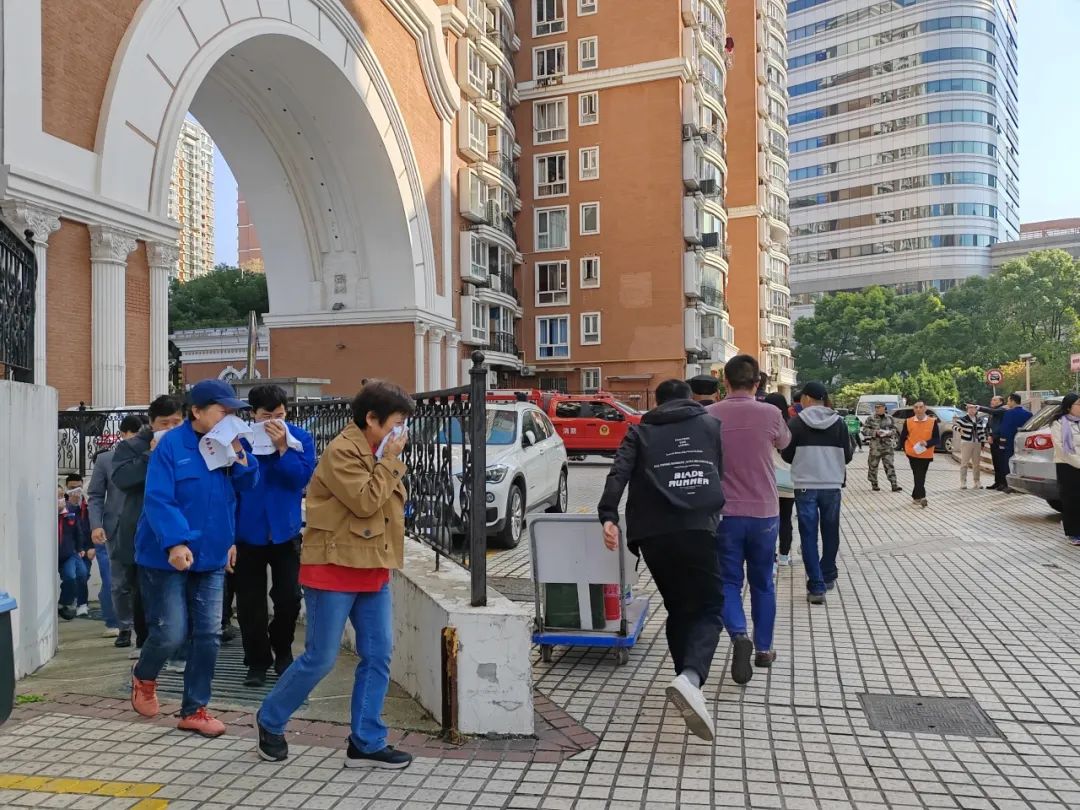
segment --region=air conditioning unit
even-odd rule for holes
[[[701,247],[707,249],[711,248],[714,249],[719,246],[719,236],[718,232],[711,232],[707,233],[703,233],[701,239]]]
[[[520,375],[523,377],[530,377],[535,375],[535,371],[532,367],[528,366],[522,366],[520,370]]]

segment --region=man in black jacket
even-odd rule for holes
[[[1008,473],[1008,460],[1001,445],[1000,434],[1001,423],[1006,412],[1004,397],[996,395],[991,398],[989,407],[979,406],[977,411],[989,414],[987,422],[987,432],[989,436],[990,448],[995,478],[994,484],[985,488],[1003,491],[1008,489],[1006,477]]]
[[[124,493],[125,497],[110,550],[114,606],[120,631],[114,645],[127,648],[131,643],[131,630],[134,625],[137,647],[141,647],[147,635],[146,623],[139,593],[134,555],[135,535],[143,507],[145,482],[150,456],[160,435],[183,422],[182,404],[177,398],[164,395],[153,400],[148,410],[149,424],[134,436],[117,444],[111,459],[111,483]]]
[[[706,741],[714,738],[712,715],[701,691],[719,640],[721,595],[715,537],[724,501],[721,484],[722,460],[720,420],[708,415],[702,404],[693,401],[690,386],[679,380],[667,380],[656,389],[657,406],[629,431],[616,454],[598,508],[607,549],[619,548],[619,503],[628,484],[626,538],[630,550],[643,555],[667,609],[666,634],[676,674],[666,693],[692,732]]]

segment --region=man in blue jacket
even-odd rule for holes
[[[1004,476],[1010,472],[1010,461],[1015,451],[1015,438],[1020,428],[1033,417],[1031,411],[1022,406],[1021,396],[1017,393],[1011,393],[1006,403],[1005,412],[996,433],[996,439]],[[1007,492],[1011,491],[1007,484],[1002,491]]]
[[[249,407],[226,382],[214,379],[196,383],[189,392],[191,406],[188,421],[164,434],[151,452],[147,470],[143,513],[136,532],[135,555],[150,632],[132,674],[132,706],[142,716],[155,717],[160,709],[156,691],[156,678],[170,656],[191,636],[178,728],[212,738],[225,733],[224,724],[206,712],[220,642],[224,572],[235,563],[235,527],[237,492],[257,485],[259,464],[241,439],[232,439],[233,463],[210,469],[199,448],[204,437],[234,411]]]
[[[238,616],[248,670],[245,685],[255,687],[265,684],[267,670],[272,664],[278,675],[283,674],[293,660],[292,647],[296,622],[300,612],[299,559],[302,497],[316,465],[314,442],[310,434],[299,426],[285,421],[287,393],[277,385],[261,385],[252,389],[248,397],[255,422],[264,425],[268,443],[256,441],[253,450],[259,460],[259,481],[255,487],[240,494],[237,524],[237,556],[235,576]],[[268,622],[267,595],[267,567],[271,574],[270,599],[273,603],[274,619]]]

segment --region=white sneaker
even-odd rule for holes
[[[790,566],[792,563],[790,554],[780,554],[778,557],[777,562],[779,566]]]
[[[666,689],[666,694],[669,701],[677,709],[690,731],[700,738],[711,742],[714,737],[714,731],[711,713],[701,690],[693,685],[685,676],[680,674],[669,685]]]
[[[102,638],[117,638],[120,632],[118,628],[110,628],[106,627],[102,634]]]
[[[76,617],[88,617],[89,613],[88,605],[82,604],[84,605],[78,605],[76,609]]]
[[[178,673],[185,673],[187,661],[186,660],[176,661],[171,660],[167,661],[164,667],[166,671]]]

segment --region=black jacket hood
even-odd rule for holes
[[[669,401],[647,412],[642,419],[642,423],[653,424],[671,424],[708,415],[703,405],[692,400],[680,399]]]

